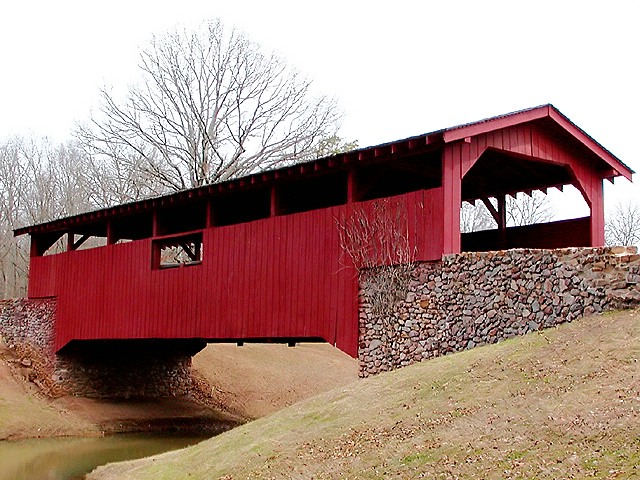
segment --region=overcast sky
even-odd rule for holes
[[[207,19],[220,18],[227,27],[237,27],[268,52],[273,51],[314,81],[315,89],[336,98],[345,114],[341,136],[364,147],[550,102],[633,169],[640,171],[639,127],[640,95],[640,2],[636,1],[418,1],[325,1],[319,2],[184,0],[178,1],[116,0],[105,2],[32,0],[0,6],[0,49],[3,67],[0,76],[0,139],[15,134],[47,136],[57,141],[67,140],[76,121],[86,119],[98,100],[98,89],[103,85],[123,86],[137,79],[138,52],[153,33],[159,33],[177,24],[192,25]],[[608,207],[621,199],[640,197],[638,186],[619,179],[613,188],[606,189]]]

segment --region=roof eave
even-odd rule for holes
[[[550,103],[534,108],[465,125],[445,130],[443,134],[444,143],[448,143],[479,135],[500,129],[510,127],[544,118],[550,118],[601,159],[616,173],[607,177],[623,176],[631,182],[634,172],[619,159],[573,123]]]

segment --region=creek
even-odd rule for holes
[[[53,438],[10,441],[0,441],[0,480],[79,480],[96,467],[107,463],[140,458],[192,445],[210,437],[206,436],[155,434],[119,434],[93,438]]]

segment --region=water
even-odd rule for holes
[[[97,438],[69,438],[35,439],[16,441],[0,441],[0,480],[79,480],[96,467],[107,463],[140,458],[192,445],[207,438],[202,436],[156,435],[127,435],[114,435]]]

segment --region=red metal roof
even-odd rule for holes
[[[498,129],[547,118],[587,148],[609,168],[603,178],[622,176],[630,180],[634,172],[619,159],[573,123],[551,104],[547,104],[445,129],[322,158],[288,167],[262,172],[221,183],[208,185],[161,196],[101,209],[14,230],[15,236],[31,233],[53,232],[76,225],[94,222],[105,217],[117,216],[152,209],[157,207],[184,203],[192,199],[278,181],[285,178],[305,177],[323,171],[344,169],[354,163],[374,161],[393,157],[398,154],[435,148],[439,146]]]

